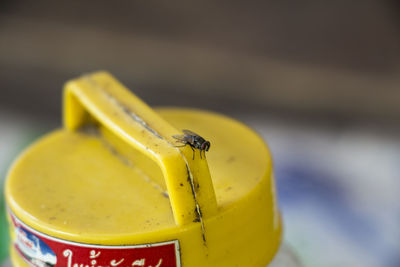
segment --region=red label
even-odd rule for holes
[[[44,267],[58,266],[73,267],[113,267],[117,266],[146,267],[181,267],[180,263],[179,244],[178,240],[156,243],[136,245],[118,246],[112,246],[94,245],[72,242],[52,237],[39,232],[26,225],[10,213],[14,226],[15,235],[14,246],[24,260],[31,266]]]

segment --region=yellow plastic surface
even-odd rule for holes
[[[48,134],[29,148],[16,162],[9,173],[6,185],[6,197],[9,208],[18,218],[31,227],[48,235],[71,241],[94,244],[113,245],[140,244],[179,239],[182,267],[211,266],[245,266],[264,267],[269,263],[279,247],[281,236],[281,225],[276,200],[270,153],[261,138],[246,126],[225,116],[199,110],[167,108],[153,110],[106,72],[90,74],[67,83],[65,93],[64,119],[65,127]],[[193,153],[189,146],[177,148],[178,144],[172,135],[181,134],[180,129],[189,129],[198,133],[211,142],[211,147],[202,160],[197,150],[193,161]],[[13,253],[14,266],[27,266]]]

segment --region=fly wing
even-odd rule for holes
[[[178,140],[179,142],[186,143],[188,142],[190,137],[186,135],[173,135],[172,137]]]
[[[195,133],[192,131],[185,129],[182,130],[182,131],[185,135],[194,136],[201,136],[199,134]]]

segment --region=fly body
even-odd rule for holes
[[[183,144],[183,146],[189,145],[193,151],[193,158],[194,160],[195,150],[196,149],[200,150],[200,156],[202,159],[202,151],[204,155],[206,150],[207,151],[208,151],[210,147],[210,142],[204,139],[204,138],[197,134],[189,130],[183,130],[181,131],[185,134],[181,135],[174,135],[173,137]]]

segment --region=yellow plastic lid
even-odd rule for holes
[[[270,153],[262,139],[248,127],[223,115],[194,109],[168,108],[152,109],[140,100],[108,73],[98,72],[75,79],[66,84],[64,99],[64,128],[50,133],[35,143],[18,159],[10,170],[6,184],[6,199],[9,210],[10,226],[13,242],[13,266],[26,266],[34,261],[48,261],[49,265],[61,266],[86,265],[103,266],[107,260],[111,266],[181,266],[186,267],[209,266],[266,266],[277,252],[281,238],[281,223],[276,201],[275,187]],[[182,134],[183,128],[195,132],[211,143],[210,150],[201,155],[199,149],[192,150],[191,145],[182,146],[174,136]],[[172,245],[175,257],[167,255],[167,245]]]

